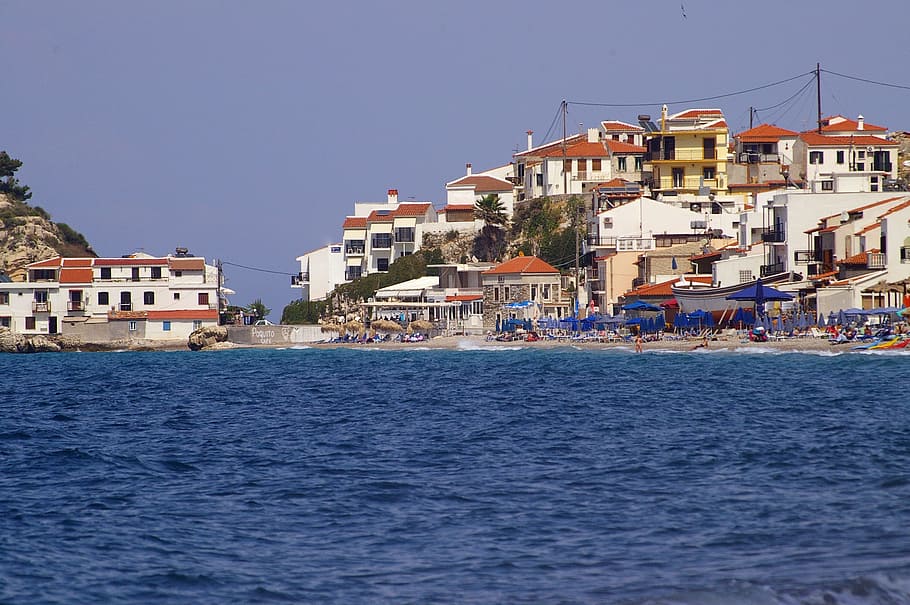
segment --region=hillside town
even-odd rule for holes
[[[737,305],[723,297],[760,279],[793,297],[786,311],[815,318],[848,309],[864,310],[905,307],[910,270],[910,193],[906,193],[906,133],[842,115],[822,117],[813,131],[797,132],[766,123],[732,134],[720,108],[693,108],[670,114],[665,105],[656,120],[646,114],[628,122],[612,118],[584,131],[537,145],[528,130],[526,150],[515,153],[508,164],[476,172],[469,162],[463,174],[446,183],[446,204],[400,200],[394,188],[382,202],[358,202],[342,223],[339,241],[299,256],[300,272],[291,282],[305,301],[329,299],[338,286],[370,274],[387,272],[392,263],[439,239],[476,238],[487,224],[478,208],[494,199],[508,224],[523,207],[541,199],[575,202],[580,216],[575,258],[557,266],[537,257],[451,258],[435,267],[439,274],[381,288],[353,308],[357,319],[423,320],[467,335],[499,330],[511,320],[539,322],[618,315],[626,305],[639,300],[661,310],[668,326],[674,316],[707,310],[717,322],[730,321]]]
[[[513,154],[509,163],[476,172],[468,162],[462,174],[445,183],[445,204],[399,199],[397,189],[389,189],[384,200],[356,202],[351,213],[342,218],[337,242],[299,255],[300,270],[290,283],[303,302],[331,301],[322,326],[345,324],[406,326],[419,321],[427,333],[481,335],[515,328],[575,327],[586,319],[637,318],[628,305],[647,305],[650,324],[657,332],[678,324],[674,318],[708,312],[712,325],[729,325],[739,305],[726,297],[760,280],[785,293],[789,300],[770,304],[768,315],[817,318],[848,310],[899,309],[906,306],[910,274],[910,193],[906,192],[907,134],[868,122],[863,117],[823,116],[814,130],[800,133],[765,123],[731,134],[722,109],[693,108],[671,114],[663,105],[659,116],[639,115],[632,121],[613,119],[540,144],[528,130],[526,148]],[[165,257],[139,253],[117,258],[58,255],[28,263],[14,278],[0,277],[0,330],[25,336],[58,335],[84,342],[184,342],[196,330],[249,325],[252,319],[230,309],[220,265],[179,249]],[[547,259],[534,241],[506,242],[507,227],[545,203],[562,209],[557,224],[539,229],[569,228],[575,239],[574,253]],[[431,247],[441,252],[422,277],[382,286],[357,299],[338,295],[340,287],[376,274],[387,274],[395,262]],[[270,344],[273,330],[267,338],[235,331],[230,338],[252,344]],[[326,337],[318,328],[295,332],[292,340],[315,341]]]

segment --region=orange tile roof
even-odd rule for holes
[[[618,177],[605,182],[597,184],[594,189],[601,187],[624,187],[629,184],[633,184],[632,182]]]
[[[396,217],[415,216],[421,216],[425,214],[432,205],[429,203],[401,203],[398,207],[392,214]]]
[[[683,112],[671,115],[668,119],[672,120],[675,119],[683,119],[696,118],[706,116],[713,116],[715,115],[723,117],[723,112],[719,109],[691,109]]]
[[[645,147],[632,144],[626,142],[609,140],[606,140],[606,144],[612,153],[643,153],[647,151]]]
[[[87,284],[92,282],[93,278],[93,272],[91,268],[73,268],[63,267],[60,272],[59,281],[61,284],[65,283],[74,284]]]
[[[68,267],[91,267],[93,263],[94,258],[62,258],[63,266]]]
[[[218,309],[199,309],[197,310],[189,309],[187,310],[150,310],[146,312],[148,319],[177,320],[218,319]]]
[[[723,119],[722,119],[706,124],[704,128],[728,128],[727,122]]]
[[[836,276],[839,272],[835,270],[836,271],[830,271],[818,274],[813,277],[816,279],[821,279]]]
[[[808,145],[813,146],[892,146],[896,147],[900,144],[896,142],[872,135],[834,136],[826,135],[821,135],[816,132],[805,132],[800,134],[800,138]]]
[[[622,296],[627,298],[631,296],[642,297],[669,297],[673,296],[671,286],[680,280],[676,277],[667,281],[654,284],[646,284],[627,292]],[[691,282],[711,284],[712,278],[709,276],[686,276],[686,281]]]
[[[903,196],[897,196],[870,203],[862,206],[850,209],[846,211],[849,214],[860,212],[885,204],[899,200]],[[841,212],[823,217],[820,221],[824,221],[837,218],[841,216]]]
[[[483,272],[484,275],[493,274],[526,274],[530,273],[539,274],[559,274],[558,270],[546,262],[539,258],[534,256],[520,256],[504,262],[492,269]]]
[[[471,211],[475,209],[474,205],[468,204],[448,204],[439,212]]]
[[[799,136],[797,132],[778,127],[770,124],[761,124],[753,128],[742,132],[733,136],[743,142],[776,142],[783,137],[794,137]]]
[[[537,157],[546,155],[551,150],[554,148],[562,149],[562,139],[539,146],[513,155],[517,158],[528,156]],[[579,134],[566,137],[566,145],[568,146],[578,142],[586,141],[587,135]]]
[[[394,217],[393,216],[392,211],[382,210],[373,210],[367,218],[367,223],[373,223],[392,222]]]
[[[839,115],[827,117],[822,119],[822,132],[857,131],[859,126],[858,121],[851,120],[842,116]],[[863,130],[886,132],[887,128],[863,122],[864,126]],[[840,120],[831,124],[831,120],[840,118]]]
[[[700,254],[689,256],[689,260],[698,260],[715,256],[721,256],[721,250],[715,250]]]
[[[356,217],[350,216],[345,218],[342,227],[343,229],[366,228],[367,218],[365,217]]]
[[[567,146],[565,153],[565,157],[607,157],[608,153],[603,143],[582,141]],[[563,156],[562,145],[541,154],[542,157],[547,157],[551,158]]]
[[[838,262],[838,264],[853,265],[866,265],[868,261],[868,253],[877,253],[881,251],[878,249],[872,249],[870,250],[861,252],[857,254],[844,259]]]
[[[616,120],[604,121],[600,123],[604,131],[611,132],[628,132],[632,131],[637,132],[643,132],[644,130],[642,127]]]
[[[474,186],[475,190],[480,192],[489,191],[511,191],[513,188],[513,184],[506,180],[484,175],[473,175],[464,177],[449,184],[451,186]]]
[[[203,270],[205,267],[204,259],[200,257],[186,258],[174,258],[172,257],[168,259],[169,268],[173,270]]]
[[[33,263],[26,265],[26,268],[55,268],[60,267],[62,258],[58,256],[53,258]]]
[[[862,229],[855,234],[858,235],[862,235],[870,231],[881,228],[881,222],[875,222]]]
[[[168,264],[168,259],[164,258],[151,258],[143,257],[139,258],[129,257],[124,258],[100,258],[94,259],[94,266],[160,266]]]
[[[479,300],[483,298],[483,294],[472,294],[470,295],[448,295],[444,298],[446,302],[465,302],[470,301]]]
[[[910,206],[910,199],[907,200],[890,208],[878,217],[882,218],[899,211],[904,209]]]

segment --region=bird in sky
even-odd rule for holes
[[[685,9],[684,4],[681,4],[681,9],[683,18],[687,19],[687,15]]]

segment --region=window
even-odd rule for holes
[[[193,323],[193,329],[194,331],[200,329],[202,326],[202,321],[200,320],[194,320]]]
[[[704,138],[703,141],[703,159],[716,159],[716,138]]]
[[[134,281],[139,281],[140,277],[139,273],[140,271],[138,267],[133,267],[131,270],[131,280]]]
[[[151,278],[154,279],[161,279],[162,275],[161,267],[156,266],[151,268]]]
[[[565,159],[563,162],[563,171],[567,173],[571,173],[572,171],[572,160],[570,159]]]
[[[511,298],[510,286],[505,286],[504,289],[504,296],[503,300],[508,302]]]
[[[551,297],[550,284],[542,284],[541,287],[543,300],[547,301],[551,299]]]
[[[634,170],[637,171],[641,171],[642,169],[642,157],[637,155],[634,159]]]
[[[865,159],[866,155],[866,152],[863,150],[859,150],[857,155],[858,159]]]
[[[25,317],[25,330],[36,330],[36,318],[33,316]]]
[[[46,303],[48,300],[48,292],[45,290],[34,290],[34,301],[40,303]]]
[[[537,298],[537,286],[535,285],[531,285],[530,290],[530,300],[535,301]]]
[[[4,317],[0,317],[0,327],[9,328],[11,328],[11,317],[7,316],[2,316]]]
[[[176,300],[180,300],[180,293],[178,292],[174,292],[173,295],[173,299]]]
[[[382,233],[380,234],[373,234],[371,243],[373,248],[380,249],[387,249],[391,247],[392,233]]]
[[[577,160],[577,170],[579,173],[586,172],[587,168],[587,160],[585,159],[581,159]]]
[[[500,298],[500,290],[498,286],[493,288],[493,296],[494,302],[499,302]]]
[[[844,164],[845,160],[845,152],[842,150],[838,150],[836,153],[836,163],[839,164]]]
[[[9,305],[9,292],[0,292],[0,304],[5,305]]]
[[[128,331],[133,332],[137,331],[138,325],[137,326],[137,321],[133,320],[132,320],[128,322]]]
[[[600,158],[596,158],[591,160],[591,170],[594,171],[599,171],[602,169],[601,166],[601,160]]]
[[[739,283],[746,283],[752,281],[752,274],[751,270],[739,270]]]
[[[821,182],[821,190],[824,191],[833,191],[834,189],[833,185],[833,181],[829,180],[826,180]]]
[[[537,175],[536,173],[536,185],[540,187],[544,186],[543,185],[543,175],[542,173],[538,173]]]
[[[120,293],[120,311],[131,311],[131,293],[128,291],[124,291]]]
[[[684,186],[684,168],[672,168],[672,179],[673,187],[680,188]]]
[[[111,268],[109,267],[101,267],[100,272],[100,278],[108,280],[111,279]]]
[[[706,180],[713,180],[715,177],[715,167],[705,167],[703,170],[703,178]]]
[[[145,305],[155,305],[155,295],[153,291],[146,291],[143,295],[143,301]]]
[[[181,270],[177,270],[172,273],[174,273],[174,277],[182,277],[182,272]]]
[[[99,306],[105,306],[109,305],[109,292],[98,292],[97,300]]]
[[[198,293],[198,304],[201,305],[208,305],[209,303],[209,293],[205,292],[200,292],[202,293]]]
[[[389,258],[377,258],[377,270],[382,272],[388,271],[389,265]]]
[[[413,243],[415,240],[415,228],[411,227],[405,227],[403,228],[396,228],[395,233],[395,241],[401,243]]]
[[[865,170],[865,166],[864,162],[857,162],[854,167],[855,171],[863,171]]]
[[[824,162],[823,155],[823,151],[809,151],[809,164],[821,164]]]
[[[624,156],[617,156],[617,171],[627,171],[627,158]]]
[[[162,330],[166,332],[171,330],[171,322],[169,321],[163,321],[162,326]]]

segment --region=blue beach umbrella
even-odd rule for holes
[[[818,327],[822,328],[826,327],[826,323],[824,315],[825,314],[819,313],[817,323]]]
[[[841,309],[838,313],[837,320],[840,325],[846,325],[847,321],[845,312]]]

